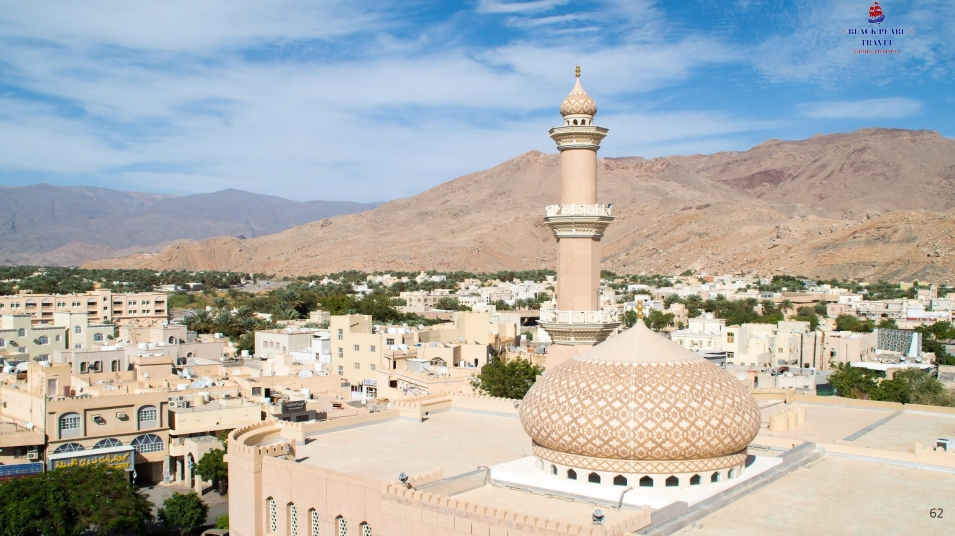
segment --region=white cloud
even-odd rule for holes
[[[540,0],[518,1],[484,0],[480,0],[477,7],[478,13],[493,14],[532,13],[536,13],[550,10],[556,7],[567,4],[569,0]]]
[[[830,101],[804,104],[799,107],[801,115],[815,119],[893,119],[910,117],[921,113],[924,104],[916,99],[898,97],[896,98],[878,98],[855,101]]]

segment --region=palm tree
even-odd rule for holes
[[[299,318],[300,316],[299,312],[295,308],[285,305],[287,304],[280,303],[273,311],[274,319],[281,320],[293,320]]]
[[[254,319],[255,315],[255,311],[251,307],[247,306],[240,306],[235,312],[235,317],[238,319]]]
[[[212,319],[212,323],[217,333],[231,334],[235,325],[235,318],[227,311],[222,311]]]
[[[212,316],[209,311],[203,309],[203,310],[194,311],[191,315],[186,318],[186,323],[187,327],[190,331],[194,331],[198,333],[209,333],[212,328]]]
[[[221,296],[217,296],[211,300],[213,309],[220,314],[228,308],[230,303],[227,297]]]
[[[294,289],[286,288],[281,290],[277,291],[276,296],[280,303],[280,307],[284,306],[292,308],[296,308],[303,303],[299,294]]]

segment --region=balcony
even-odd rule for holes
[[[619,314],[617,310],[613,309],[609,310],[583,311],[548,309],[541,309],[539,322],[543,323],[560,324],[604,324],[617,323]]]
[[[546,212],[546,217],[569,216],[612,216],[612,212],[610,206],[597,204],[591,205],[569,204],[548,205],[545,210]]]

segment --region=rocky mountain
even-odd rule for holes
[[[788,273],[817,277],[951,279],[955,266],[955,142],[934,132],[879,129],[866,129],[796,141],[769,140],[747,151],[662,158],[607,158],[598,160],[599,201],[612,204],[616,219],[604,238],[604,268],[622,273],[672,273],[690,269],[721,273],[733,272]],[[246,239],[223,237],[199,241],[181,241],[150,254],[94,262],[91,266],[199,269],[229,269],[295,275],[352,269],[373,270],[472,270],[525,269],[556,266],[555,240],[541,219],[546,205],[558,202],[559,156],[532,151],[485,171],[460,177],[413,197],[389,202],[376,209],[313,222],[272,235]]]
[[[347,202],[317,201],[300,202],[231,189],[213,193],[181,196],[127,192],[91,187],[67,187],[38,184],[27,186],[0,186],[0,263],[74,265],[90,260],[129,254],[183,239],[201,239],[223,235],[256,237],[277,232],[312,221],[369,209],[378,205]]]

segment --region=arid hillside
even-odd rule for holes
[[[721,273],[730,272],[789,273],[818,277],[950,279],[955,271],[955,141],[928,131],[866,129],[792,142],[769,140],[748,151],[651,159],[632,157],[598,160],[599,202],[612,203],[616,220],[604,237],[605,268],[622,273],[672,273],[690,269]],[[544,206],[558,202],[559,156],[532,151],[485,171],[460,177],[413,197],[389,202],[375,209],[309,223],[282,232],[252,239],[220,238],[175,243],[151,254],[94,262],[88,266],[194,269],[228,269],[294,275],[354,269],[370,270],[487,270],[554,267],[556,258],[555,240],[542,220]]]

